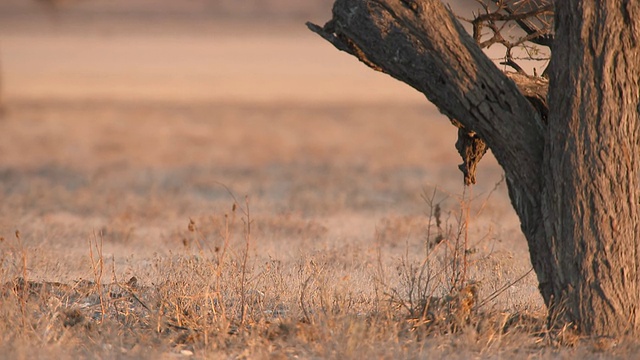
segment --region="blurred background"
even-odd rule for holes
[[[339,102],[360,101],[423,102],[424,97],[400,83],[368,69],[306,29],[305,21],[323,24],[331,17],[332,0],[181,0],[2,0],[0,4],[0,61],[4,100],[69,99],[196,101],[274,101]],[[480,6],[473,0],[454,0],[446,3],[459,15],[471,19]],[[491,53],[495,59],[503,55],[502,50],[494,46]]]
[[[3,0],[0,4],[0,63],[2,67],[3,98],[7,101],[43,99],[54,100],[85,99],[191,101],[302,101],[306,102],[339,101],[380,101],[420,102],[424,98],[407,87],[381,74],[374,73],[346,54],[338,52],[329,44],[306,29],[305,20],[322,24],[331,18],[331,0],[189,0],[183,1],[161,0],[69,0],[65,1],[29,0]]]

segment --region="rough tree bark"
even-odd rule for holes
[[[556,6],[557,31],[550,70],[550,90],[549,95],[550,119],[546,134],[543,172],[545,181],[543,202],[547,248],[553,248],[551,292],[566,303],[569,318],[579,320],[578,324],[586,330],[599,335],[637,333],[640,325],[639,251],[640,223],[639,205],[640,197],[639,170],[640,154],[640,2],[636,1],[557,1]]]
[[[553,47],[549,101],[547,108],[545,80],[503,74],[484,54],[451,13],[439,0],[336,0],[332,18],[324,27],[308,24],[310,28],[338,48],[355,56],[373,69],[387,73],[420,91],[446,115],[486,142],[505,172],[511,201],[521,221],[521,226],[529,244],[531,259],[539,281],[541,294],[550,310],[563,310],[561,319],[572,323],[584,334],[613,336],[640,333],[638,275],[639,195],[639,91],[640,71],[634,70],[640,63],[640,5],[634,1],[598,0],[594,1],[564,0],[557,3],[556,28],[557,44]]]

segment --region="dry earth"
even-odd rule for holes
[[[321,23],[328,15],[319,10],[299,10],[283,20],[247,22],[249,9],[232,21],[216,12],[206,17],[197,6],[148,13],[143,5],[123,11],[124,2],[86,2],[54,12],[8,1],[0,27],[4,114],[0,122],[0,237],[0,279],[4,286],[0,347],[7,357],[139,357],[174,356],[262,358],[271,356],[357,358],[363,354],[383,358],[445,356],[499,357],[503,354],[558,355],[556,350],[534,346],[522,350],[517,340],[502,348],[499,337],[441,337],[417,341],[399,330],[389,339],[355,345],[348,341],[354,322],[339,331],[327,324],[333,335],[302,332],[297,318],[313,324],[325,293],[332,294],[335,307],[348,316],[372,312],[371,304],[394,300],[393,291],[405,294],[409,265],[422,264],[437,232],[446,238],[428,264],[434,275],[429,294],[442,297],[455,271],[448,268],[468,208],[468,279],[476,281],[479,302],[526,274],[484,307],[488,310],[539,315],[541,306],[524,239],[508,199],[500,168],[490,154],[480,165],[477,186],[464,190],[455,149],[455,129],[421,95],[385,76],[373,72],[307,32],[298,18],[306,15]],[[191,284],[214,287],[215,305],[238,310],[236,302],[259,293],[261,318],[252,325],[278,322],[264,316],[287,312],[274,335],[248,337],[242,311],[226,316],[228,337],[220,342],[184,337],[182,332],[210,335],[211,326],[193,325],[178,315],[155,323],[148,319],[172,302],[171,287],[182,289],[193,301],[204,291]],[[143,330],[157,325],[158,334],[173,330],[177,337],[152,338],[127,333],[126,319],[105,321],[104,314],[119,313],[112,286],[106,301],[97,283],[119,284],[116,288],[145,298],[131,300],[130,310]],[[198,277],[198,269],[229,271],[228,293]],[[27,283],[41,296],[40,312],[25,314]],[[437,202],[441,210],[439,230],[432,214]],[[42,286],[50,285],[48,301],[42,300]],[[235,219],[225,237],[225,219]],[[77,318],[88,334],[78,335]],[[317,282],[316,293],[308,289],[311,280]],[[214,271],[203,278],[224,278]],[[285,331],[289,323],[295,323],[296,332]],[[133,276],[138,283],[124,285]]]

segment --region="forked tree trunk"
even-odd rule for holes
[[[529,245],[531,258],[545,303],[551,309],[564,310],[562,319],[571,322],[586,334],[615,336],[640,333],[639,304],[639,172],[640,70],[640,9],[637,1],[602,0],[598,1],[562,0],[557,5],[556,45],[553,50],[549,109],[544,102],[544,94],[536,93],[540,79],[517,79],[518,87],[488,59],[440,0],[336,0],[332,19],[324,27],[308,24],[310,28],[338,48],[355,56],[373,69],[385,72],[419,90],[444,113],[484,139],[505,171],[510,197]]]

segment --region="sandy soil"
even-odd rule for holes
[[[392,262],[408,250],[420,257],[428,208],[421,195],[436,192],[436,198],[443,201],[447,221],[454,225],[463,188],[454,144],[456,130],[420,94],[386,76],[375,73],[312,35],[300,23],[256,24],[220,22],[191,28],[183,23],[150,30],[142,25],[135,31],[121,29],[53,20],[41,15],[42,22],[3,27],[0,36],[2,55],[4,115],[0,123],[0,189],[3,199],[0,208],[0,234],[11,247],[18,229],[22,245],[30,250],[29,269],[32,278],[62,281],[92,277],[88,263],[89,241],[103,236],[105,251],[119,273],[143,276],[154,256],[183,250],[187,224],[193,218],[199,225],[229,212],[233,200],[228,191],[242,201],[248,195],[256,228],[254,249],[257,257],[287,259],[328,248],[374,259],[377,245],[383,243],[386,259]],[[485,261],[476,274],[480,278],[491,276],[495,288],[530,269],[526,245],[509,202],[499,166],[490,155],[480,165],[477,185],[465,195],[472,200],[471,244]],[[540,306],[533,275],[513,288],[505,303]],[[3,272],[10,275],[16,270],[5,266]],[[498,279],[491,266],[501,269]]]

